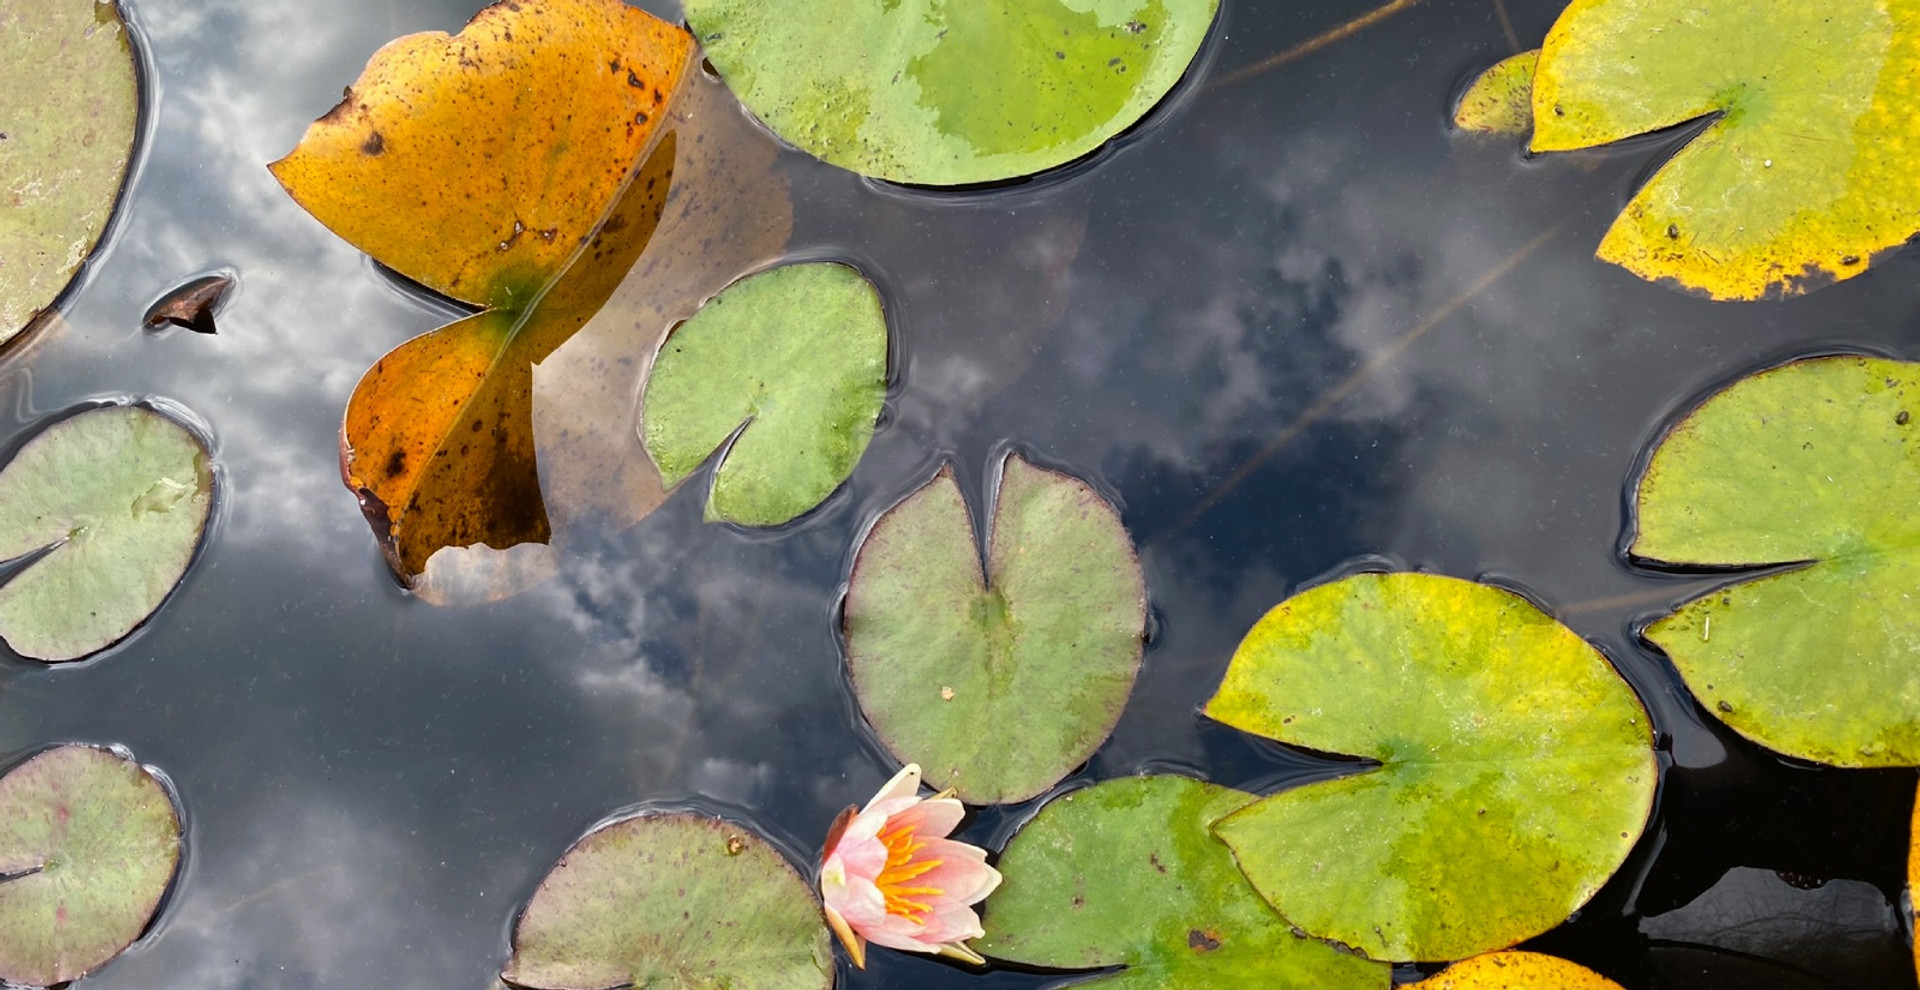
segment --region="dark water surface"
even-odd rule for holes
[[[894,769],[857,720],[832,626],[855,535],[948,457],[974,498],[1008,444],[1086,477],[1117,499],[1142,548],[1159,631],[1115,736],[1070,783],[1169,768],[1262,790],[1327,773],[1326,763],[1258,744],[1197,716],[1243,631],[1299,584],[1377,554],[1400,564],[1520,586],[1609,653],[1646,700],[1671,756],[1656,822],[1625,869],[1578,920],[1539,942],[1635,987],[1911,987],[1900,897],[1913,774],[1796,768],[1740,742],[1697,710],[1664,660],[1636,645],[1634,626],[1707,582],[1629,570],[1618,553],[1629,473],[1664,421],[1715,385],[1789,356],[1843,347],[1907,356],[1920,298],[1920,254],[1902,253],[1866,276],[1788,303],[1711,305],[1591,260],[1602,231],[1667,143],[1525,161],[1512,141],[1466,139],[1445,127],[1450,96],[1471,72],[1515,50],[1494,0],[1436,0],[1268,72],[1227,77],[1373,8],[1375,0],[1229,1],[1196,75],[1140,130],[1083,167],[1023,188],[955,197],[884,189],[789,152],[797,253],[856,259],[889,293],[903,354],[886,426],[842,494],[794,529],[772,537],[704,524],[692,489],[631,530],[589,532],[548,585],[496,605],[437,609],[396,590],[336,469],[337,429],[353,384],[389,347],[447,321],[301,212],[266,172],[390,37],[464,24],[476,0],[137,0],[154,72],[149,142],[113,241],[56,331],[0,369],[17,436],[44,417],[100,395],[162,396],[192,408],[212,427],[226,484],[217,527],[181,590],[146,629],[104,658],[60,670],[13,661],[0,668],[0,753],[18,756],[60,739],[122,743],[172,776],[187,811],[189,858],[157,931],[86,987],[488,987],[505,957],[511,918],[558,855],[593,822],[644,801],[732,809],[808,860],[838,809],[865,799]],[[139,315],[169,285],[224,265],[243,281],[215,336],[142,334]],[[880,951],[853,987],[1031,987],[1051,978],[1005,971],[978,978],[937,962]],[[1506,12],[1522,45],[1538,43],[1559,5],[1509,0]],[[1030,808],[981,814],[970,837],[997,846]]]

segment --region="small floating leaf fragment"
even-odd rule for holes
[[[25,444],[0,473],[0,560],[41,553],[0,588],[0,634],[18,654],[51,662],[79,659],[119,642],[158,608],[183,576],[204,532],[214,494],[214,475],[207,450],[195,433],[150,408],[129,405],[93,409],[55,422]]]
[[[856,555],[844,608],[845,644],[856,697],[879,737],[898,758],[927,767],[928,778],[974,804],[1011,803],[1039,795],[1092,755],[1117,722],[1139,669],[1146,618],[1145,583],[1132,542],[1115,509],[1086,483],[1011,455],[1004,462],[983,568],[972,522],[950,467],[880,516]]]
[[[1490,586],[1428,573],[1360,574],[1301,592],[1272,609],[1243,639],[1206,714],[1227,724],[1292,746],[1364,758],[1379,765],[1281,791],[1224,817],[1215,827],[1256,889],[1300,929],[1387,961],[1446,961],[1509,946],[1557,926],[1589,899],[1623,862],[1648,822],[1657,778],[1649,720],[1632,690],[1590,644],[1519,596]]]
[[[170,794],[150,772],[131,760],[107,749],[88,745],[64,745],[40,752],[0,777],[0,978],[12,984],[48,986],[78,979],[113,959],[145,931],[174,875],[180,858],[181,824]]]
[[[1171,775],[1110,780],[1052,799],[1009,843],[998,864],[1005,881],[987,903],[986,934],[975,946],[992,959],[1065,970],[1125,966],[1123,971],[1073,985],[1130,990],[1177,987],[1199,990],[1238,990],[1249,987],[1312,987],[1321,990],[1383,990],[1390,985],[1390,968],[1301,936],[1259,896],[1236,867],[1231,853],[1210,831],[1216,820],[1256,799],[1254,794]]]
[[[211,335],[216,333],[215,318],[235,284],[235,280],[230,274],[218,273],[197,277],[171,290],[149,307],[142,319],[143,328],[154,329],[169,325],[188,329],[198,333]]]
[[[0,119],[0,208],[5,210],[0,229],[0,344],[12,338],[38,318],[72,280],[105,231],[133,156],[140,101],[133,44],[117,3],[94,0],[33,0],[6,4],[0,39],[0,92],[6,93],[4,114]]]
[[[1553,956],[1527,951],[1503,951],[1473,957],[1454,964],[1434,976],[1410,985],[1407,990],[1623,990],[1618,984],[1578,964]]]
[[[1523,136],[1531,130],[1533,121],[1532,82],[1539,55],[1538,49],[1514,55],[1500,61],[1477,76],[1456,107],[1453,119],[1455,126],[1466,131],[1496,135]]]
[[[1646,629],[1644,636],[1668,655],[1703,708],[1758,744],[1797,758],[1844,767],[1920,766],[1920,662],[1909,647],[1920,638],[1920,610],[1910,596],[1920,577],[1920,519],[1909,508],[1920,496],[1920,466],[1911,411],[1920,408],[1920,364],[1855,355],[1801,360],[1749,376],[1710,396],[1661,437],[1637,486],[1633,557],[1685,566],[1768,569],[1687,602]]]
[[[872,438],[886,393],[889,334],[877,290],[858,270],[833,262],[781,266],[734,283],[664,339],[646,386],[642,417],[646,447],[667,487],[675,486],[720,450],[706,511],[707,518],[752,526],[774,526],[791,520],[819,505],[849,477]]]
[[[907,5],[826,0],[687,0],[685,14],[712,62],[749,109],[782,138],[834,165],[893,181],[931,185],[982,183],[1040,172],[1085,155],[1138,121],[1170,91],[1188,69],[1217,14],[1218,0],[1092,3],[1075,0],[941,0]]]
[[[1691,0],[1572,0],[1548,34],[1534,78],[1532,150],[1559,151],[1599,146],[1709,117],[1714,118],[1641,187],[1602,240],[1596,255],[1649,280],[1667,282],[1712,298],[1747,300],[1798,295],[1857,275],[1920,232],[1920,59],[1920,5],[1904,0],[1837,0],[1825,3],[1698,3]]]
[[[771,844],[737,823],[689,813],[656,813],[627,818],[595,829],[570,848],[541,883],[514,926],[512,953],[501,978],[514,986],[550,990],[610,990],[614,987],[679,985],[729,987],[733,990],[828,990],[833,984],[832,952],[819,901],[807,884]]]

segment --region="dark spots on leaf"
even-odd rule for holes
[[[1188,936],[1188,947],[1196,952],[1203,953],[1215,951],[1221,947],[1221,941],[1209,933],[1200,929],[1190,929]]]
[[[1678,239],[1681,234],[1676,224],[1670,223],[1666,229],[1666,235],[1671,239]]]
[[[643,111],[635,113],[634,122],[639,125],[645,125],[650,119],[649,115]]]
[[[1086,902],[1084,895],[1074,894],[1070,900],[1070,904],[1075,909],[1085,908]]]
[[[1895,417],[1896,424],[1904,426],[1908,424],[1911,418],[1909,411],[1903,409],[1898,412]]]
[[[621,67],[621,64],[617,59],[609,61],[609,71],[616,73],[620,71]]]
[[[405,469],[407,458],[404,450],[395,449],[387,460],[385,467],[385,472],[388,478],[393,478],[403,473]]]
[[[1722,700],[1716,703],[1718,710],[1723,713],[1732,713],[1735,709],[1729,702]]]
[[[1564,109],[1559,105],[1555,105],[1553,109],[1554,116],[1564,116],[1565,114]]]
[[[375,130],[370,132],[368,136],[363,142],[360,149],[362,153],[371,156],[377,156],[383,154],[385,149],[384,137],[379,131]]]
[[[1149,861],[1156,871],[1163,874],[1167,873],[1167,868],[1158,858],[1156,853],[1149,853]]]
[[[1057,60],[1063,60],[1067,57],[1065,51],[1056,50],[1054,53]]]
[[[1842,265],[1850,266],[1859,264],[1861,260],[1860,256],[1856,255],[1846,255],[1839,260]]]
[[[646,89],[645,84],[632,69],[628,69],[627,74],[627,82],[631,87],[639,89]]]
[[[1147,25],[1142,22],[1137,21],[1130,21],[1125,25],[1125,29],[1132,34],[1138,34],[1143,32],[1147,29]]]

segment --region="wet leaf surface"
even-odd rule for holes
[[[208,451],[191,431],[154,410],[138,406],[113,406],[86,411],[54,423],[25,444],[0,473],[0,560],[38,554],[0,588],[0,635],[20,655],[48,661],[73,661],[122,640],[159,607],[184,575],[205,529],[213,499],[214,477]]]
[[[412,279],[487,311],[411,341],[385,356],[357,386],[342,432],[342,475],[359,497],[396,573],[411,584],[437,550],[482,544],[498,550],[551,538],[535,457],[531,369],[595,316],[639,256],[660,219],[673,177],[676,135],[660,127],[669,98],[688,69],[691,43],[684,32],[614,0],[547,0],[488,7],[456,37],[433,32],[403,37],[378,51],[342,104],[311,126],[298,147],[272,169],[297,201],[342,237]]]
[[[667,488],[675,487],[717,451],[721,451],[706,509],[707,519],[766,527],[789,521],[817,506],[849,477],[871,439],[887,391],[888,329],[877,290],[859,271],[838,263],[787,265],[749,277],[729,287],[664,340],[647,383],[643,413],[645,443]]]
[[[1650,280],[1667,281],[1717,299],[1755,299],[1799,294],[1857,274],[1920,231],[1920,180],[1913,149],[1920,145],[1920,117],[1910,112],[1920,94],[1920,5],[1863,0],[1814,5],[1743,2],[1703,6],[1683,0],[1574,0],[1544,41],[1534,85],[1535,152],[1594,147],[1710,116],[1716,118],[1641,187],[1602,241],[1597,255]]]
[[[144,932],[173,876],[181,855],[181,825],[169,793],[153,776],[133,761],[106,749],[84,745],[65,745],[41,752],[0,777],[0,979],[41,987],[80,978],[114,958]]]
[[[1595,648],[1518,596],[1486,585],[1426,573],[1359,574],[1299,593],[1268,612],[1243,639],[1206,714],[1231,726],[1296,747],[1363,758],[1379,765],[1279,792],[1225,818],[1216,827],[1252,883],[1280,912],[1307,932],[1353,946],[1374,959],[1440,962],[1503,948],[1552,928],[1587,901],[1623,861],[1648,821],[1657,776],[1649,720],[1630,689]]]
[[[1011,803],[1037,796],[1090,756],[1113,728],[1138,673],[1145,622],[1145,586],[1132,542],[1115,509],[1086,483],[1008,455],[993,506],[984,573],[969,511],[949,468],[881,516],[857,554],[845,602],[844,633],[855,693],[868,720],[895,757],[924,766],[929,786],[954,789],[969,804]]]
[[[5,114],[0,119],[0,266],[0,343],[13,338],[55,301],[94,248],[110,218],[134,150],[140,102],[134,50],[117,6],[90,0],[39,0],[0,7],[0,92],[7,93]]]
[[[1410,990],[1622,990],[1618,984],[1578,964],[1549,955],[1523,951],[1505,951],[1478,956],[1462,961],[1427,979],[1410,985]]]
[[[1209,831],[1215,820],[1255,799],[1254,795],[1177,776],[1151,776],[1106,781],[1052,800],[1012,839],[997,863],[1005,882],[987,901],[986,934],[974,947],[993,958],[1030,965],[1069,969],[1126,966],[1121,972],[1076,984],[1131,988],[1294,986],[1349,990],[1388,987],[1390,969],[1300,936],[1245,882],[1226,847]]]
[[[596,829],[570,848],[537,889],[515,926],[512,955],[501,976],[511,985],[558,990],[606,990],[617,987],[727,987],[737,990],[822,990],[835,982],[829,935],[816,895],[774,847],[745,827],[723,820],[681,812],[628,818]]]
[[[893,181],[934,185],[980,183],[1038,172],[1080,158],[1137,121],[1178,82],[1201,45],[1216,14],[1218,0],[1128,0],[1091,4],[1062,0],[990,0],[982,3],[846,4],[833,0],[808,0],[772,5],[756,0],[688,0],[685,14],[712,61],[747,106],[785,140],[835,165]]]
[[[197,277],[171,290],[153,304],[143,316],[142,326],[149,329],[171,326],[188,329],[198,333],[211,335],[216,333],[215,317],[236,283],[231,274],[219,273]]]
[[[1920,641],[1920,613],[1909,596],[1920,574],[1920,523],[1906,508],[1920,490],[1916,432],[1920,427],[1920,365],[1845,355],[1799,361],[1745,378],[1710,397],[1663,436],[1638,484],[1632,555],[1653,561],[1692,566],[1777,568],[1696,598],[1649,627],[1643,635],[1668,654],[1705,710],[1763,746],[1804,759],[1847,767],[1920,765],[1920,667],[1913,650]]]
[[[1453,119],[1455,126],[1463,130],[1480,133],[1517,136],[1525,135],[1533,129],[1532,82],[1539,56],[1538,49],[1516,54],[1500,61],[1477,76],[1456,107]]]

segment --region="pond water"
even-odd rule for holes
[[[1137,689],[1112,738],[1066,785],[1169,768],[1260,791],[1332,773],[1328,762],[1257,743],[1197,715],[1244,630],[1303,581],[1381,561],[1522,587],[1612,657],[1652,710],[1668,766],[1655,823],[1622,872],[1574,922],[1537,942],[1634,987],[1911,987],[1901,895],[1913,774],[1796,767],[1756,749],[1700,713],[1665,660],[1637,644],[1634,626],[1714,579],[1630,570],[1619,551],[1628,478],[1661,424],[1716,385],[1794,355],[1846,348],[1906,356],[1920,306],[1920,255],[1902,253],[1862,277],[1788,303],[1715,304],[1646,283],[1590,257],[1603,229],[1671,140],[1528,161],[1512,141],[1470,139],[1446,127],[1450,97],[1472,72],[1542,37],[1560,5],[1546,0],[1414,3],[1376,26],[1268,69],[1265,60],[1375,8],[1375,0],[1229,1],[1195,72],[1143,127],[1063,176],[961,196],[884,188],[786,151],[796,210],[792,254],[852,259],[884,286],[901,351],[886,424],[845,490],[798,526],[768,536],[702,523],[698,492],[684,489],[639,526],[582,533],[554,582],[490,606],[434,608],[396,588],[337,469],[338,423],[355,382],[387,349],[447,321],[449,311],[405,290],[296,207],[266,172],[389,38],[464,24],[476,0],[137,0],[152,71],[145,154],[108,246],[57,328],[0,368],[17,438],[46,417],[102,395],[161,396],[193,409],[211,428],[226,483],[215,528],[185,584],[146,629],[102,658],[57,670],[14,660],[0,670],[0,754],[21,755],[57,740],[119,742],[172,777],[186,811],[189,857],[156,931],[87,987],[491,987],[515,913],[562,850],[596,821],[637,805],[692,805],[745,817],[808,863],[837,810],[869,796],[895,768],[856,715],[833,628],[856,537],[945,458],[976,500],[1009,446],[1087,478],[1116,500],[1141,547],[1157,626]],[[142,333],[139,316],[169,286],[222,266],[242,280],[214,335]],[[847,987],[1037,987],[1056,977],[1002,970],[980,977],[929,959],[879,951]],[[968,837],[996,848],[1037,804],[977,814]]]

